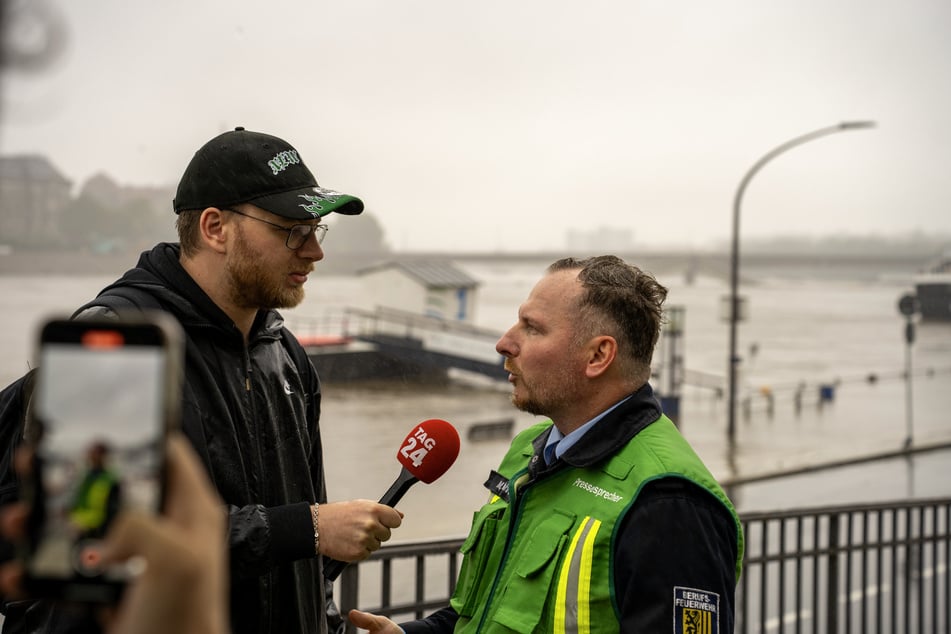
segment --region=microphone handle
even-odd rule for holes
[[[393,483],[380,499],[380,503],[391,507],[395,506],[412,485],[420,480],[416,477],[405,468],[401,466],[400,473]]]
[[[394,506],[399,501],[412,485],[420,480],[411,474],[405,467],[401,467],[401,471],[399,475],[390,487],[380,499],[380,503],[389,506]],[[335,581],[349,563],[331,558],[326,558],[323,573],[326,580]]]

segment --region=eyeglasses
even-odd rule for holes
[[[315,225],[307,224],[295,224],[289,227],[268,221],[258,217],[241,212],[231,208],[223,208],[223,210],[256,220],[288,233],[285,244],[288,249],[295,250],[300,248],[304,245],[311,234],[315,235],[318,244],[322,244],[329,228],[327,224],[319,224]]]

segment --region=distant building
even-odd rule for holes
[[[71,200],[71,183],[44,157],[37,155],[20,155],[0,157],[0,242],[17,245],[51,244],[62,237],[58,222]]]
[[[476,293],[479,282],[447,261],[408,261],[385,263],[358,271],[358,275],[364,278],[364,285],[378,305],[454,321],[473,322],[476,308]]]

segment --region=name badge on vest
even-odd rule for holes
[[[509,495],[509,480],[497,472],[492,470],[484,485],[491,493],[508,502],[510,502]]]
[[[719,594],[703,590],[678,586],[674,586],[674,626],[673,630],[675,634],[719,634],[719,609],[720,599]]]

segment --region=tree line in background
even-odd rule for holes
[[[150,244],[161,241],[176,241],[177,237],[174,224],[175,216],[171,213],[157,213],[147,201],[135,198],[112,206],[91,195],[83,193],[64,209],[60,220],[61,231],[56,241],[61,244],[35,244],[34,247],[60,247],[75,250],[98,252],[121,252],[141,249]]]
[[[102,172],[88,179],[74,196],[71,183],[44,157],[35,155],[0,156],[0,247],[7,251],[47,250],[52,249],[99,254],[138,252],[158,242],[178,240],[173,209],[174,187],[122,186]],[[363,256],[378,256],[389,252],[382,227],[369,212],[339,223],[334,218],[329,219],[335,248]]]
[[[79,195],[64,211],[61,221],[61,236],[47,244],[33,244],[32,247],[55,247],[101,253],[139,251],[161,241],[177,242],[178,238],[175,226],[176,215],[170,210],[155,210],[149,200],[131,199],[120,204],[110,205],[91,195]],[[383,229],[373,215],[366,212],[360,216],[345,219],[342,223],[333,218],[328,240],[332,240],[334,250],[370,255],[377,255],[389,252]]]

